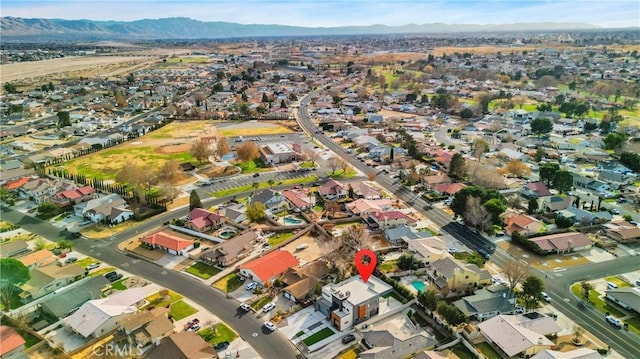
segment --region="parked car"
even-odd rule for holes
[[[620,214],[620,213],[619,209],[615,208],[612,208],[611,211],[611,213],[616,215]]]
[[[613,326],[617,328],[622,328],[622,324],[621,320],[610,315],[605,316],[605,320]]]
[[[96,263],[92,263],[88,265],[85,269],[87,270],[91,270],[97,268],[102,264],[98,262]]]
[[[256,282],[251,282],[249,283],[245,286],[245,290],[252,291],[257,287],[258,283]]]
[[[277,306],[273,303],[267,303],[263,308],[263,313],[267,313],[275,308]]]
[[[276,330],[276,327],[272,322],[268,321],[264,323],[264,327],[265,327],[271,331],[272,331],[272,332]]]
[[[121,279],[123,276],[123,274],[119,273],[115,272],[110,272],[109,275],[105,275],[105,276],[110,282],[114,282]],[[114,274],[111,274],[112,273]]]
[[[541,292],[541,295],[544,301],[548,303],[551,303],[551,298],[549,296],[546,292]]]
[[[195,324],[191,326],[187,331],[192,332],[197,331],[201,329],[201,326],[199,324]]]
[[[490,259],[490,255],[489,252],[483,249],[479,249],[479,251],[478,251],[481,256],[482,254],[482,257],[486,260]]]
[[[609,282],[607,282],[607,288],[610,289],[617,289],[618,287],[615,283]]]
[[[251,307],[247,304],[246,303],[242,303],[240,306],[240,309],[244,310],[245,312],[249,312],[251,311]]]
[[[349,334],[345,336],[341,340],[343,344],[347,344],[351,342],[356,340],[356,339],[355,335],[351,334]]]
[[[66,259],[64,263],[67,264],[69,264],[77,261],[79,259],[75,257],[70,257]]]
[[[221,342],[215,345],[214,348],[217,351],[221,351],[229,347],[229,345],[230,345],[228,341],[223,341],[225,342]]]

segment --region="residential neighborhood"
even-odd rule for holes
[[[2,297],[1,358],[99,358],[108,347],[134,358],[398,358],[640,358],[640,276],[640,110],[638,106],[640,71],[637,34],[620,31],[599,38],[599,32],[502,33],[494,38],[403,35],[290,38],[139,44],[125,50],[132,62],[102,69],[2,81],[0,147]],[[100,57],[116,50],[106,43],[95,43],[99,56],[83,48],[23,52],[1,48],[2,66],[70,57]],[[376,255],[362,264],[353,260],[365,248]],[[361,264],[372,265],[371,277],[358,272]]]

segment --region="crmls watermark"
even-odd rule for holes
[[[103,356],[106,357],[116,357],[127,358],[136,356],[140,357],[143,353],[142,346],[140,345],[134,345],[127,343],[109,343],[107,344],[99,344],[94,346],[92,350],[93,355],[99,357]]]

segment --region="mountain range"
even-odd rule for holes
[[[377,25],[363,26],[322,27],[309,27],[257,24],[242,24],[227,22],[204,22],[182,17],[128,21],[109,21],[75,20],[35,18],[1,17],[0,22],[0,32],[5,40],[24,40],[33,38],[59,40],[124,39],[184,39],[291,36],[354,35],[378,34],[419,33],[507,32],[528,31],[538,30],[547,31],[598,29],[598,26],[582,23],[561,23],[551,22],[502,24],[488,25],[435,23],[418,25],[412,24],[397,26]]]

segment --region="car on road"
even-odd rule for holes
[[[450,247],[448,250],[448,252],[452,254],[457,252],[457,248],[453,247]]]
[[[617,328],[622,328],[622,322],[621,320],[610,315],[607,315],[605,318],[606,321],[613,326]]]
[[[484,249],[479,249],[479,254],[486,260],[490,259],[490,255],[489,252]]]
[[[256,282],[251,282],[249,283],[245,286],[245,290],[252,291],[257,287],[258,283]]]
[[[85,267],[86,270],[90,270],[98,268],[98,267],[102,264],[98,262],[96,263],[92,263]]]
[[[344,336],[341,340],[343,344],[347,344],[351,342],[356,340],[356,339],[355,335],[351,334],[347,334],[349,335]]]
[[[551,303],[551,299],[549,295],[545,292],[541,292],[541,295],[544,301],[548,303]]]
[[[262,310],[264,312],[262,313],[267,313],[275,308],[277,306],[273,303],[269,303],[265,305]]]
[[[224,341],[219,343],[213,346],[216,351],[221,351],[228,348],[229,346],[230,345],[228,341]]]
[[[616,215],[620,214],[620,213],[619,209],[615,208],[612,208],[611,211],[611,213]]]
[[[264,323],[264,327],[265,327],[271,331],[272,331],[272,332],[276,330],[276,327],[272,322],[268,321]]]
[[[254,173],[253,175],[254,179],[255,177],[259,177],[260,174],[258,173]]]
[[[240,309],[244,310],[245,312],[249,312],[251,311],[251,307],[247,304],[246,303],[242,303],[240,306]]]

